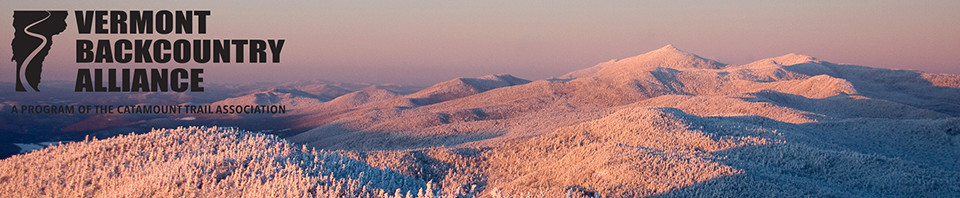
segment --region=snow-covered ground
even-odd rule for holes
[[[0,190],[4,196],[27,197],[104,197],[123,196],[146,197],[238,197],[367,196],[381,196],[392,195],[396,192],[418,192],[428,188],[425,182],[387,170],[371,167],[362,162],[329,152],[298,147],[274,136],[235,130],[231,128],[206,128],[191,127],[185,128],[155,130],[149,133],[137,135],[124,135],[102,140],[94,140],[58,145],[23,155],[17,155],[0,162]]]

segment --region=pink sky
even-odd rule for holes
[[[725,1],[721,2],[679,1],[663,2],[605,1],[601,4],[587,1],[380,1],[264,2],[242,1],[219,3],[186,1],[146,3],[122,1],[64,2],[60,1],[3,1],[0,40],[9,43],[13,37],[12,10],[46,9],[59,10],[111,9],[178,10],[208,9],[212,11],[206,38],[283,38],[287,40],[281,64],[206,64],[205,82],[280,81],[311,79],[351,82],[397,83],[425,85],[453,78],[505,73],[536,80],[559,75],[604,61],[632,56],[670,44],[689,52],[730,64],[742,64],[758,59],[792,53],[807,54],[830,62],[944,73],[960,73],[960,8],[960,1]],[[44,80],[74,81],[76,73],[74,40],[78,38],[72,11],[67,30],[54,38],[53,48],[44,68]],[[15,67],[9,45],[0,48],[0,81],[13,81]],[[127,35],[123,38],[155,38],[177,39],[178,35]],[[143,64],[136,67],[181,67],[176,64]],[[86,39],[98,39],[102,35],[81,35]]]

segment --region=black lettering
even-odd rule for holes
[[[152,73],[152,79],[151,77],[152,86],[152,90],[155,91],[162,91],[164,92],[168,91],[168,73],[168,69],[161,69],[159,72],[157,69],[153,69],[151,73]]]
[[[232,40],[232,44],[235,45],[236,53],[236,61],[237,63],[241,63],[245,62],[243,60],[244,56],[243,55],[244,52],[243,47],[249,42],[246,40]]]
[[[114,52],[115,56],[116,62],[123,63],[127,63],[131,61],[133,56],[131,55],[133,54],[125,53],[124,54],[124,50],[128,50],[132,49],[132,44],[130,40],[122,39],[115,42]]]
[[[171,90],[172,90],[176,92],[183,92],[185,91],[189,88],[188,83],[181,83],[180,84],[179,79],[184,79],[188,78],[188,73],[185,69],[179,68],[177,68],[172,70],[170,76],[170,80]]]
[[[122,91],[125,92],[129,92],[130,90],[130,70],[128,69],[122,69]]]
[[[175,41],[174,40],[173,51],[173,57],[174,61],[180,63],[184,63],[189,62],[190,58],[190,49],[191,51],[189,40],[179,39]]]
[[[268,40],[273,58],[273,63],[280,63],[280,54],[282,49],[285,42],[286,41],[282,39],[274,41],[275,40]]]
[[[216,63],[220,63],[221,61],[225,63],[229,63],[230,61],[229,56],[230,58],[230,40],[223,40],[222,42],[219,40],[214,40],[213,49],[213,54],[214,52],[213,58],[213,62]]]
[[[98,34],[107,34],[108,32],[106,28],[105,27],[107,24],[107,16],[108,12],[106,11],[95,11],[96,19],[96,31],[94,31]]]
[[[185,33],[188,34],[192,33],[192,23],[193,15],[192,11],[176,11],[177,16],[176,21],[177,28],[176,31],[177,34],[181,34]]]
[[[203,69],[191,69],[191,92],[203,92],[204,88],[199,83],[203,82],[203,78],[199,75],[203,73]]]
[[[91,11],[86,11],[86,14],[84,14],[84,11],[75,11],[75,16],[77,24],[78,33],[81,34],[88,34],[92,31],[93,19],[93,12]]]
[[[210,15],[212,13],[208,10],[201,10],[199,11],[194,11],[195,15],[199,16],[198,17],[198,33],[201,34],[205,34],[206,32],[206,17]]]
[[[88,63],[93,62],[94,58],[93,46],[93,42],[89,40],[84,40],[78,39],[76,42],[77,47],[77,51],[76,62],[79,63]]]
[[[108,76],[109,74],[108,81],[108,91],[111,92],[117,92],[121,91],[121,87],[118,86],[116,80],[116,72],[117,74],[116,69],[108,69]],[[126,82],[125,80],[124,85]]]
[[[211,40],[194,40],[194,61],[198,63],[205,63],[209,62],[211,54]]]
[[[94,62],[99,63],[112,63],[113,59],[110,47],[110,41],[108,40],[98,40],[96,58]]]
[[[103,81],[103,74],[102,69],[94,69],[94,91],[97,92],[105,92],[108,90],[107,89],[103,84],[102,79]]]
[[[260,63],[265,63],[266,61],[266,52],[265,52],[267,43],[265,41],[261,40],[250,40],[250,62],[253,63],[259,62]]]
[[[151,63],[153,62],[150,55],[150,48],[152,40],[135,40],[135,48],[134,52],[135,56],[135,62],[137,63],[141,63],[145,62],[147,63]]]
[[[173,14],[169,11],[165,10],[161,10],[156,13],[156,21],[155,19],[156,29],[157,33],[164,34],[168,34],[172,32],[173,30]]]
[[[89,69],[78,69],[78,71],[76,83],[75,88],[75,92],[88,92],[93,91],[93,88],[91,76]]]
[[[154,60],[158,63],[165,63],[169,62],[171,58],[171,54],[170,53],[166,53],[163,51],[172,49],[171,48],[171,43],[167,40],[165,40],[161,39],[154,42],[153,52],[154,56]]]
[[[133,79],[131,91],[134,92],[150,92],[149,80],[147,79],[148,77],[145,69],[139,68],[138,69],[134,69]]]
[[[127,19],[127,15],[125,12],[121,11],[111,11],[111,18],[110,16],[111,24],[111,28],[110,33],[113,34],[121,33],[122,34],[126,34],[127,32],[127,25],[126,21]]]
[[[141,11],[131,11],[130,16],[130,33],[135,34],[153,34],[153,11],[143,11],[141,16]]]

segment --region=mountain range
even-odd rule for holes
[[[448,80],[422,89],[391,85],[343,84],[317,81],[224,89],[221,99],[207,96],[147,97],[123,99],[146,102],[162,98],[172,103],[249,104],[283,104],[292,110],[288,114],[269,116],[196,116],[195,120],[184,121],[171,117],[124,117],[125,122],[113,125],[104,118],[80,118],[68,121],[104,127],[99,129],[71,127],[76,131],[112,136],[124,130],[163,140],[170,131],[141,129],[147,127],[175,128],[184,125],[229,126],[283,137],[282,146],[324,150],[303,155],[328,155],[327,151],[357,162],[349,166],[379,175],[397,174],[382,182],[350,184],[380,191],[357,190],[352,192],[384,197],[424,189],[446,197],[467,196],[520,197],[529,196],[636,197],[659,196],[762,197],[827,196],[850,197],[960,197],[960,99],[960,75],[886,69],[828,62],[800,54],[789,54],[737,66],[722,63],[668,46],[632,57],[609,61],[553,78],[531,81],[505,74]],[[62,158],[64,147],[95,144],[99,141],[83,141],[34,151],[1,161],[0,189],[14,189],[12,182],[37,177],[54,180],[60,176],[41,171],[22,173],[29,167],[44,166],[64,160],[92,160],[99,155],[87,154],[74,158]],[[242,154],[206,158],[197,170],[218,170],[203,164],[220,164],[239,159],[267,160]],[[205,136],[250,136],[244,130],[176,129]],[[82,146],[85,150],[115,152],[116,146]],[[323,179],[304,179],[312,188],[332,184]],[[95,165],[126,170],[133,165],[118,162]],[[288,182],[290,177],[246,175],[243,177],[266,177],[269,181]],[[120,136],[109,141],[131,141],[142,136]],[[314,165],[298,163],[284,165],[294,169]],[[309,175],[320,169],[300,168]],[[18,99],[2,98],[8,104],[18,103]],[[306,194],[320,196],[319,191],[301,191]],[[49,182],[47,189],[64,188]],[[97,184],[117,179],[107,176]],[[182,153],[197,149],[186,145]],[[145,188],[170,188],[145,184]],[[178,153],[161,152],[167,157]],[[177,143],[166,147],[181,148]],[[207,97],[194,101],[190,97]],[[11,123],[0,123],[5,129]],[[133,151],[120,151],[119,156]]]

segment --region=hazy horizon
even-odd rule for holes
[[[207,34],[196,38],[282,38],[287,40],[281,64],[204,64],[206,83],[312,80],[426,85],[458,77],[470,77],[503,73],[533,80],[557,76],[613,59],[629,57],[672,44],[685,51],[728,64],[742,64],[760,59],[794,53],[813,56],[830,62],[940,73],[959,73],[960,31],[960,1],[879,2],[867,1],[845,2],[812,1],[792,2],[738,1],[734,2],[619,2],[603,4],[592,2],[446,2],[442,1],[412,2],[237,2],[230,4],[185,1],[178,3],[103,1],[89,2],[5,1],[5,17],[0,17],[0,40],[12,41],[12,10],[46,9],[53,10],[111,9],[116,10],[207,9],[212,11]],[[78,36],[71,11],[66,31],[54,37],[51,52],[44,64],[44,81],[75,81],[74,39],[114,38],[112,36],[88,35]],[[0,70],[0,81],[12,83],[15,62],[6,60]],[[194,35],[122,35],[126,38],[193,38]],[[0,47],[0,59],[11,60],[10,47]],[[180,64],[136,64],[145,67],[174,67]]]

